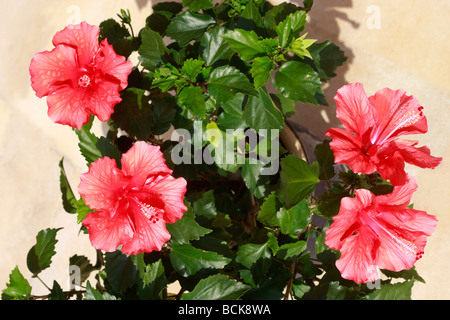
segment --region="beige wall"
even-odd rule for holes
[[[26,254],[34,243],[37,231],[49,227],[64,227],[58,235],[57,254],[53,259],[54,266],[42,273],[43,280],[50,285],[54,279],[67,287],[68,258],[74,254],[84,254],[94,261],[95,253],[85,235],[79,235],[75,217],[63,212],[60,199],[58,162],[64,155],[66,169],[74,187],[78,185],[80,173],[86,170],[84,160],[78,152],[76,137],[70,128],[54,124],[48,119],[45,99],[39,100],[30,88],[28,68],[32,55],[37,52],[51,49],[51,38],[55,32],[64,28],[66,24],[85,20],[92,24],[98,24],[106,18],[115,17],[121,8],[130,8],[135,30],[140,30],[151,11],[151,0],[102,0],[98,1],[78,0],[0,0],[0,34],[1,38],[0,65],[0,198],[1,207],[0,242],[0,289],[4,288],[11,270],[17,265],[26,278],[30,276],[26,266]],[[450,105],[450,65],[447,57],[450,50],[450,25],[446,16],[450,8],[450,2],[446,0],[433,0],[431,6],[420,0],[316,0],[308,25],[309,37],[321,41],[329,39],[339,44],[350,58],[344,67],[338,68],[338,76],[332,80],[326,88],[326,95],[331,107],[299,106],[295,121],[308,127],[321,137],[327,128],[338,125],[332,98],[339,87],[347,83],[358,81],[363,83],[368,95],[383,87],[402,88],[419,99],[428,118],[429,132],[419,137],[420,144],[430,146],[433,155],[445,157],[442,165],[434,171],[408,167],[408,171],[416,176],[420,188],[414,198],[415,207],[437,216],[439,221],[436,232],[430,239],[423,258],[417,264],[417,269],[428,284],[415,284],[413,297],[417,299],[450,299],[450,281],[447,275],[449,258],[450,196],[446,183],[450,178],[450,153],[447,123]],[[36,294],[47,293],[40,283],[33,278],[32,283]]]

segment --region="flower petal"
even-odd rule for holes
[[[82,223],[88,228],[89,236],[91,244],[97,249],[109,252],[115,251],[118,247],[120,245],[131,240],[133,234],[133,230],[128,217],[124,211],[125,210],[118,210],[117,214],[111,216],[110,212],[100,211],[89,213],[84,219]]]
[[[405,90],[394,90],[385,88],[377,91],[374,95],[369,97],[369,101],[376,111],[377,130],[372,132],[371,139],[373,143],[382,144],[390,139],[392,139],[404,134],[415,134],[427,132],[427,123],[426,118],[422,112],[423,108],[414,96],[407,96]]]
[[[55,34],[52,41],[55,46],[62,44],[75,48],[77,52],[78,56],[78,62],[80,67],[85,67],[91,63],[99,48],[98,39],[100,30],[98,26],[90,25],[84,21],[79,24],[75,25],[69,25],[65,28]]]
[[[84,93],[84,89],[74,89],[67,85],[60,87],[49,95],[47,99],[48,109],[48,116],[56,123],[70,126],[81,130],[81,126],[89,121],[90,114],[86,109],[83,101]]]
[[[359,219],[361,214],[360,211],[371,205],[375,198],[375,196],[369,191],[364,189],[356,190],[356,197],[354,198],[346,197],[342,199],[338,215],[333,217],[333,222],[326,232],[325,244],[331,248],[336,250],[340,249],[348,237],[350,236],[360,228],[361,224]]]
[[[87,110],[94,115],[98,117],[100,121],[108,121],[111,115],[114,111],[114,106],[119,103],[120,103],[122,99],[119,93],[118,84],[104,79],[98,79],[96,83],[91,90],[87,91],[83,97],[83,104]]]
[[[143,185],[149,176],[161,174],[172,174],[172,170],[167,167],[165,160],[159,146],[154,146],[142,141],[137,141],[126,153],[122,155],[122,172],[126,175],[132,176],[135,183],[141,186]]]
[[[384,211],[377,216],[378,220],[383,227],[377,231],[381,244],[377,252],[376,263],[380,268],[394,271],[398,271],[411,268],[417,260],[421,257],[426,243],[427,237],[433,233],[437,223],[436,217],[429,215],[425,212],[412,209],[402,209],[404,210],[394,209],[396,210]]]
[[[418,144],[418,141],[403,140],[399,139],[390,142],[386,150],[395,150],[399,152],[404,160],[405,161],[421,168],[429,168],[433,169],[441,163],[442,159],[441,157],[436,157],[432,156],[429,148],[425,146],[418,148],[414,146]]]
[[[336,115],[341,121],[346,129],[356,134],[361,139],[369,134],[371,129],[375,125],[372,113],[373,111],[366,94],[361,83],[351,83],[340,88],[337,93],[334,99],[337,106]]]
[[[407,174],[407,178],[404,184],[399,185],[395,186],[392,192],[386,195],[381,195],[377,197],[377,205],[383,207],[383,206],[396,207],[400,207],[404,208],[409,205],[414,192],[417,191],[418,187],[415,178],[411,174]]]
[[[120,91],[126,88],[128,84],[128,76],[133,68],[133,63],[129,61],[126,61],[125,57],[116,54],[114,50],[112,45],[108,44],[107,38],[100,43],[100,50],[99,54],[96,58],[95,66],[104,74],[110,76],[109,81],[117,80],[119,84],[119,91]]]
[[[117,168],[115,160],[105,157],[99,159],[91,164],[88,172],[81,175],[80,177],[81,181],[78,187],[78,191],[86,203],[91,209],[109,211],[113,210],[117,204],[117,201],[123,196],[123,187],[129,183],[130,179],[124,176],[121,171]]]
[[[129,255],[134,255],[140,252],[160,251],[164,243],[170,239],[171,235],[167,230],[165,225],[165,221],[162,219],[150,221],[139,209],[130,205],[130,208],[134,208],[128,213],[133,224],[134,230],[133,237],[122,246],[122,252]]]
[[[378,243],[376,235],[368,226],[361,226],[358,232],[347,239],[340,250],[341,254],[341,258],[336,261],[336,266],[340,271],[343,278],[355,281],[357,283],[365,283],[369,281],[373,282],[378,279],[378,269],[374,261],[374,253]]]
[[[151,199],[152,198],[158,199],[161,204],[163,204],[164,216],[164,220],[169,223],[173,223],[177,220],[182,218],[183,214],[187,209],[187,208],[183,200],[186,190],[187,183],[185,179],[181,178],[176,179],[169,175],[167,176],[161,176],[156,179],[147,182],[144,188],[148,193],[148,202],[156,201]]]
[[[47,51],[36,53],[32,58],[29,69],[31,77],[31,85],[37,96],[41,98],[49,94],[53,85],[57,86],[65,84],[71,84],[76,74],[77,63],[76,58],[76,52],[73,48],[65,46],[58,46],[51,51]]]
[[[371,158],[362,152],[363,146],[360,140],[347,131],[339,128],[331,128],[324,134],[332,138],[330,146],[334,153],[335,159],[335,163],[340,164],[347,164],[355,172],[369,174],[375,172],[376,168],[371,161]]]

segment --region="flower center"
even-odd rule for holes
[[[141,211],[150,221],[150,222],[155,223],[158,221],[159,221],[159,214],[155,209],[155,208],[148,204],[141,203],[139,200],[138,204]]]
[[[79,78],[78,81],[78,86],[82,88],[86,88],[90,85],[91,81],[90,77],[86,74],[85,74]]]

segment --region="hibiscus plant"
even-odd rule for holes
[[[69,262],[75,286],[67,290],[57,282],[47,285],[48,295],[36,297],[29,283],[17,267],[10,273],[10,281],[2,294],[3,299],[170,299],[174,300],[237,299],[409,299],[414,281],[422,281],[413,264],[423,255],[427,239],[435,230],[436,217],[412,207],[411,198],[418,187],[413,176],[405,172],[405,162],[424,168],[435,168],[442,159],[431,156],[428,147],[415,148],[417,141],[399,140],[399,135],[425,133],[427,126],[423,108],[415,98],[402,90],[381,89],[368,98],[361,83],[344,85],[336,94],[337,115],[344,127],[327,130],[325,141],[316,146],[313,159],[306,160],[294,155],[280,133],[296,110],[295,104],[327,105],[322,89],[324,83],[333,77],[347,58],[334,42],[310,39],[305,29],[307,14],[313,7],[313,0],[305,0],[302,6],[289,3],[273,5],[264,0],[186,1],[157,3],[140,31],[132,30],[130,12],[124,10],[97,26],[85,22],[68,26],[55,34],[51,51],[35,53],[30,65],[31,85],[38,97],[47,99],[49,117],[56,123],[72,127],[79,140],[78,146],[88,165],[77,187],[71,186],[65,172],[63,158],[59,164],[63,207],[80,227],[80,236],[87,236],[98,254],[95,263],[81,255],[74,255]],[[49,228],[39,232],[27,258],[27,265],[34,278],[52,265],[59,228]],[[93,121],[102,121],[107,133],[98,137],[92,130]]]

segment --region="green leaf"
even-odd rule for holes
[[[276,30],[279,40],[279,45],[285,48],[289,46],[295,38],[296,39],[299,35],[299,34],[304,28],[306,21],[306,13],[302,11],[297,11],[292,13],[284,20],[277,25]]]
[[[115,291],[120,293],[124,292],[127,288],[131,287],[136,284],[139,277],[139,273],[133,261],[133,257],[122,253],[119,249],[113,252],[109,252],[105,253],[105,270],[107,277],[108,282]]]
[[[302,37],[298,38],[289,45],[288,49],[291,53],[292,52],[301,58],[308,57],[312,59],[311,55],[307,48],[311,46],[316,40],[312,39],[303,39],[307,36],[306,35],[305,33]]]
[[[335,159],[334,154],[330,147],[330,140],[324,140],[324,142],[315,146],[314,155],[320,166],[320,171],[319,178],[324,180],[328,180],[335,176],[334,163]]]
[[[113,46],[115,52],[119,55],[127,57],[131,54],[132,50],[132,40],[129,32],[125,26],[118,23],[118,22],[111,18],[101,22],[99,26],[100,30],[99,41],[107,39],[109,44]]]
[[[76,266],[80,268],[80,283],[82,283],[87,280],[91,273],[91,272],[95,270],[94,266],[92,265],[87,257],[78,255],[75,255],[69,258],[69,266]]]
[[[248,243],[239,247],[236,258],[236,263],[242,266],[238,268],[242,278],[249,284],[255,285],[264,279],[271,265],[271,261],[272,255],[268,246],[268,243],[260,244]]]
[[[238,92],[247,93],[245,94],[254,95],[256,94],[254,87],[246,76],[237,69],[231,66],[222,66],[224,67],[219,67],[213,70],[211,73],[208,85],[208,93],[215,99],[217,103],[221,104],[233,99]]]
[[[246,62],[251,60],[257,56],[265,53],[265,49],[260,45],[258,35],[252,30],[248,31],[241,29],[236,29],[226,33],[222,36],[229,44],[232,50],[238,53],[241,58]]]
[[[220,65],[228,63],[231,57],[234,53],[229,44],[222,36],[227,32],[226,28],[222,26],[217,26],[206,32],[202,37],[200,45],[201,58],[205,61],[205,65],[208,66]]]
[[[57,281],[55,280],[54,279],[52,290],[51,288],[51,292],[48,297],[48,300],[66,300],[66,297],[61,287]]]
[[[204,15],[200,14],[188,10],[179,14],[173,18],[167,29],[166,35],[171,38],[179,42],[180,47],[186,46],[190,41],[195,40],[199,40],[202,36],[205,30],[211,25],[216,23],[215,19],[208,15]]]
[[[77,219],[77,223],[81,223],[88,214],[94,211],[88,207],[81,196],[80,199],[77,200],[76,207]]]
[[[132,90],[125,90],[121,92],[122,101],[114,107],[114,112],[111,116],[111,118],[119,128],[125,131],[139,140],[147,140],[152,131],[151,125],[153,112],[150,104],[149,103],[149,96],[141,95],[137,92]]]
[[[306,241],[297,241],[297,242],[282,244],[284,245],[280,246],[277,252],[277,257],[281,259],[286,260],[298,257],[299,256],[306,250],[307,246],[307,245]]]
[[[381,269],[381,272],[385,275],[390,278],[402,278],[406,280],[410,280],[419,281],[425,284],[425,280],[421,277],[420,276],[415,268],[415,266],[414,266],[410,269],[406,270],[402,270],[398,272],[391,271],[389,270]]]
[[[411,300],[412,289],[414,282],[412,279],[411,281],[407,281],[399,283],[391,284],[382,284],[380,289],[377,289],[373,292],[365,296],[365,300]]]
[[[17,265],[12,271],[9,276],[9,282],[4,290],[2,290],[2,300],[28,300],[31,295],[32,288],[29,283],[21,273]]]
[[[197,59],[189,58],[191,59],[186,60],[183,65],[182,70],[189,78],[190,81],[194,82],[196,81],[197,77],[201,72],[204,61],[202,61]]]
[[[98,139],[94,134],[90,132],[90,128],[85,125],[79,130],[75,129],[74,130],[77,135],[79,139],[78,145],[81,153],[85,159],[88,165],[89,165],[93,162],[102,157],[101,153],[96,146]]]
[[[229,279],[227,275],[217,274],[208,277],[199,281],[199,282],[191,292],[182,295],[181,300],[237,300],[246,292],[250,289],[250,287],[242,283]]]
[[[59,164],[60,170],[60,188],[62,195],[62,200],[63,206],[66,212],[71,213],[75,213],[76,211],[76,198],[73,192],[69,182],[63,165],[64,157],[60,160]]]
[[[165,276],[164,267],[161,259],[153,263],[146,265],[145,270],[143,270],[143,274],[141,275],[142,281],[138,287],[138,294],[140,299],[145,300],[161,300],[165,298],[165,291],[167,284],[167,280]]]
[[[167,132],[170,128],[175,119],[177,104],[175,97],[168,93],[162,93],[158,95],[152,95],[151,100],[151,107],[152,111],[151,118],[151,130],[154,135],[161,135]]]
[[[281,204],[280,205],[277,199],[276,192],[274,191],[268,196],[267,196],[260,208],[260,210],[257,216],[257,220],[267,226],[278,226],[278,222],[277,213]]]
[[[310,210],[308,206],[308,200],[304,199],[296,205],[288,210],[284,208],[282,208],[278,211],[277,216],[278,221],[281,228],[281,232],[285,234],[295,235],[303,231],[308,225],[310,221]]]
[[[88,281],[86,285],[86,291],[85,293],[84,300],[119,300],[114,296],[112,295],[107,292],[104,292],[103,294],[93,288],[92,287],[89,281]]]
[[[252,65],[250,72],[251,73],[254,80],[254,84],[256,89],[258,89],[266,84],[266,83],[270,77],[271,71],[274,70],[274,64],[269,57],[265,56],[263,57],[257,57],[253,60]]]
[[[36,243],[29,251],[27,257],[27,264],[28,268],[33,274],[35,276],[42,271],[50,267],[51,263],[51,258],[56,254],[55,250],[55,246],[58,241],[56,238],[56,233],[63,228],[54,229],[50,228],[46,228],[48,229],[41,230],[36,237]]]
[[[284,96],[297,102],[301,101],[306,103],[319,104],[319,100],[317,95],[323,95],[322,88],[321,90],[322,84],[318,75],[309,65],[298,61],[289,61],[284,64],[281,67],[275,75],[275,86]]]
[[[153,70],[160,65],[163,61],[163,57],[168,51],[160,34],[148,28],[144,28],[141,32],[142,43],[138,51],[139,55],[139,59],[142,63],[143,67],[149,70]]]
[[[213,1],[211,0],[183,0],[182,2],[183,6],[187,7],[192,11],[199,12],[197,11],[208,9],[213,7]]]
[[[294,206],[313,192],[319,180],[316,174],[305,161],[292,155],[289,155],[281,160],[281,171],[280,175],[281,181],[280,192],[287,207]]]
[[[245,162],[242,166],[242,176],[246,186],[255,196],[257,198],[263,198],[266,194],[268,190],[268,186],[270,177],[267,175],[261,175],[261,171],[265,165],[261,160],[255,160],[256,163],[250,163],[248,158]]]
[[[266,87],[261,87],[258,91],[258,96],[249,96],[247,103],[245,106],[244,111],[243,118],[250,127],[256,130],[264,129],[268,130],[272,129],[276,129],[281,130],[284,126],[284,119],[283,115],[280,110],[276,107],[273,101],[267,91]]]
[[[243,29],[249,31],[253,30],[259,35],[263,36],[265,33],[263,21],[261,14],[257,5],[253,1],[246,4],[244,10],[243,9],[238,18],[237,25],[238,29]]]
[[[195,220],[195,216],[193,212],[192,208],[189,204],[188,209],[184,214],[182,218],[171,224],[166,224],[167,229],[171,235],[172,242],[180,244],[184,244],[188,243],[192,240],[197,240],[209,233],[213,230],[202,227]]]
[[[214,252],[203,251],[194,247],[189,244],[173,244],[170,256],[170,260],[175,270],[184,277],[192,276],[203,269],[214,269],[216,270],[221,269],[227,265],[232,260]]]
[[[201,87],[184,87],[178,97],[178,102],[189,110],[195,115],[203,119],[206,115],[206,104],[203,95]]]
[[[146,22],[146,27],[153,30],[158,32],[162,36],[164,36],[167,28],[170,23],[171,19],[183,9],[183,5],[181,3],[173,2],[162,2],[156,4],[152,6],[153,12],[150,16],[147,17]]]

